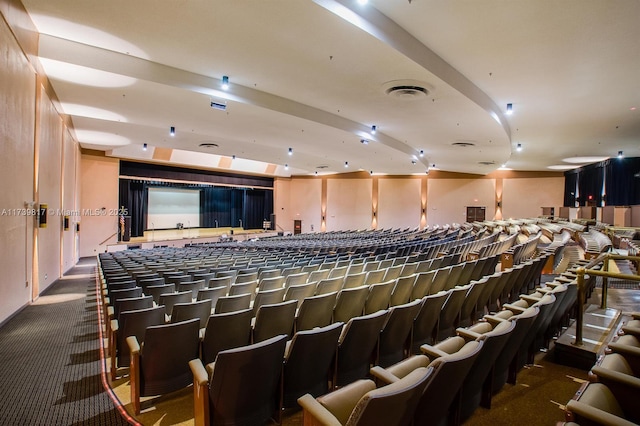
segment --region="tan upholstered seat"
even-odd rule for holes
[[[199,359],[193,359],[189,364],[193,375],[194,389],[194,414],[196,426],[226,424],[258,425],[267,423],[271,417],[278,417],[277,409],[278,389],[282,372],[283,359],[287,337],[282,335],[255,344],[219,352],[215,362],[209,364],[205,367]]]
[[[417,404],[427,384],[431,378],[432,369],[426,368],[418,368],[405,377],[392,383],[376,389],[374,381],[368,380],[359,380],[333,392],[316,399],[308,393],[298,400],[304,411],[304,425],[318,425],[379,426],[401,426],[410,424]]]

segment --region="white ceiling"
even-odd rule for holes
[[[441,170],[486,174],[503,165],[514,170],[548,170],[549,166],[577,166],[562,160],[573,156],[612,157],[622,150],[626,156],[640,156],[640,3],[636,0],[483,0],[371,0],[364,7],[354,0],[82,0],[22,0],[40,33],[39,56],[66,113],[71,116],[80,145],[125,158],[151,159],[155,148],[174,148],[174,161],[216,167],[221,156],[260,161],[278,166],[256,168],[252,160],[229,168],[278,175],[336,172],[363,170],[393,174],[423,173],[433,163]],[[428,88],[427,96],[389,96],[384,90],[400,83]],[[210,100],[228,103],[226,111],[211,109]],[[231,86],[226,92],[221,89],[221,76],[228,75]],[[202,142],[217,143],[217,149],[199,148]],[[451,145],[456,142],[472,142],[475,146],[463,148]],[[513,115],[505,116],[506,103],[513,103]],[[378,127],[377,135],[369,135],[371,124]],[[169,137],[169,126],[176,127],[176,137]],[[190,156],[181,151],[206,152]],[[153,149],[144,153],[143,142]]]

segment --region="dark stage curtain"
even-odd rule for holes
[[[208,228],[219,227],[227,227],[232,226],[231,213],[231,197],[232,189],[223,187],[205,187],[201,193],[201,201],[202,227]]]
[[[584,206],[589,204],[597,206],[601,206],[604,178],[604,162],[587,165],[581,168],[580,167],[579,178],[580,205]]]
[[[145,230],[147,226],[147,210],[148,190],[145,182],[124,179],[120,179],[120,191],[119,195],[120,203],[120,207],[124,207],[131,219],[131,237],[143,236]]]
[[[273,211],[273,192],[266,190],[246,190],[244,200],[244,227],[247,229],[258,229],[263,228],[263,222],[270,219],[270,216]]]
[[[576,188],[578,180],[578,173],[572,170],[565,172],[565,178],[564,201],[564,207],[575,207],[576,195]]]
[[[640,158],[634,158],[610,159],[606,161],[606,205],[621,206],[636,205],[640,204]]]

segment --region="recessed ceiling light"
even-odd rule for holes
[[[420,150],[419,152],[419,156],[422,157],[424,156],[424,150]]]
[[[349,166],[348,162],[346,161],[345,160],[344,167],[346,168],[350,167]]]
[[[174,126],[171,126],[170,129],[170,136],[175,136],[176,130]]]
[[[229,88],[229,78],[228,76],[224,76],[222,77],[221,86],[223,90],[228,90]]]
[[[619,151],[618,152],[617,158],[618,157],[620,159],[622,159],[624,156],[624,154],[622,150],[621,150]]]
[[[366,145],[367,144],[369,143],[368,140],[364,139],[361,139],[360,141],[361,143]]]
[[[371,128],[371,134],[376,134],[377,128],[377,126],[376,125],[372,125]]]
[[[506,115],[512,115],[513,111],[513,104],[511,103],[507,103],[506,110]]]
[[[143,146],[143,150],[146,151],[147,149],[147,143],[144,143]]]
[[[293,152],[293,150],[294,149],[290,148],[288,150],[288,155],[291,156],[292,156]]]
[[[520,143],[518,143],[516,147],[517,152],[518,151],[522,151],[522,144]]]

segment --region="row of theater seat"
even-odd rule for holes
[[[134,344],[130,345],[129,345],[132,349],[133,353],[135,353],[137,349],[136,348],[136,344],[132,342]],[[419,300],[417,300],[418,303],[414,303],[415,306],[417,306],[421,301]],[[424,305],[425,301],[422,301]],[[415,309],[416,308],[412,306],[412,308],[413,308]],[[133,364],[133,359],[132,361],[132,366]],[[348,381],[349,381],[349,379],[345,379]],[[450,294],[448,297],[450,298]],[[132,340],[134,339],[130,339],[128,340]],[[157,388],[156,390],[153,391],[157,391]],[[400,309],[397,310],[400,311]],[[188,321],[187,323],[189,323]],[[193,327],[192,325],[191,327]]]
[[[492,395],[500,391],[505,382],[515,383],[517,373],[531,353],[546,345],[545,337],[556,333],[576,303],[576,280],[567,283],[553,282],[539,288],[531,295],[522,294],[517,302],[505,305],[503,309],[466,328],[458,328],[455,335],[435,345],[421,345],[422,355],[415,355],[386,368],[375,366],[369,371],[377,383],[365,378],[323,396],[315,397],[309,394],[300,398],[299,403],[304,408],[305,424],[386,424],[391,425],[414,424],[459,424],[470,417],[474,410],[481,405],[490,409]],[[375,419],[381,419],[382,423],[377,423]]]

